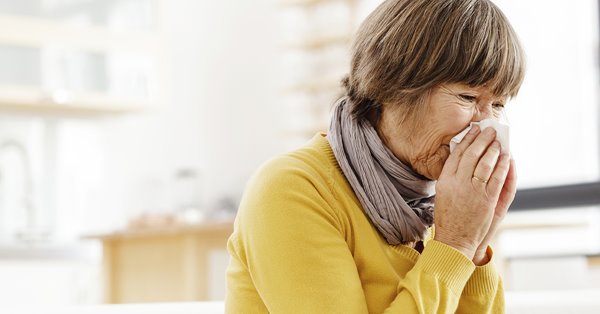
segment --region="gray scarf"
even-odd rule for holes
[[[373,126],[367,121],[358,122],[351,115],[350,101],[348,97],[342,97],[335,106],[329,130],[327,137],[337,160],[345,176],[362,205],[364,210],[374,225],[390,245],[406,244],[422,240],[426,237],[428,228],[433,224],[433,214],[435,186],[435,182],[420,175],[396,158],[390,150],[384,145]]]

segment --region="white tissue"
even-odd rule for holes
[[[486,119],[479,122],[472,122],[469,127],[468,127],[458,134],[452,138],[449,144],[450,148],[450,152],[453,152],[456,147],[462,140],[466,135],[473,125],[479,125],[481,131],[485,130],[486,128],[491,127],[496,130],[496,140],[501,144],[501,153],[509,153],[510,149],[509,142],[509,125],[505,124],[492,119]]]

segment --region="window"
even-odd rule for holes
[[[531,1],[497,0],[496,4],[504,11],[520,37],[527,53],[528,71],[520,93],[508,106],[509,119],[511,123],[511,145],[518,168],[520,192],[512,209],[543,208],[600,203],[600,185],[599,133],[598,90],[598,1],[594,0],[567,2],[555,0],[540,2]]]

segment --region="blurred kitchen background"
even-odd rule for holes
[[[226,241],[246,180],[260,164],[272,156],[299,146],[317,132],[326,130],[331,106],[339,92],[339,81],[348,70],[349,46],[354,30],[380,0],[255,0],[251,1],[155,0],[0,0],[0,307],[25,304],[56,305],[223,300],[225,295]],[[555,296],[600,296],[600,251],[599,22],[598,0],[562,1],[497,0],[520,36],[528,55],[528,73],[519,96],[508,105],[512,149],[518,166],[520,194],[495,244],[497,262],[503,271],[508,302],[547,302]]]

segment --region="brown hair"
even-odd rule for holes
[[[353,103],[352,114],[359,119],[369,119],[373,122],[378,120],[383,105],[392,104],[408,105],[408,112],[412,112],[434,86],[445,83],[462,83],[472,86],[487,85],[496,95],[514,97],[522,84],[525,70],[525,59],[523,50],[517,36],[503,13],[490,0],[386,0],[367,17],[360,27],[354,39],[350,74],[342,80],[347,95]]]

